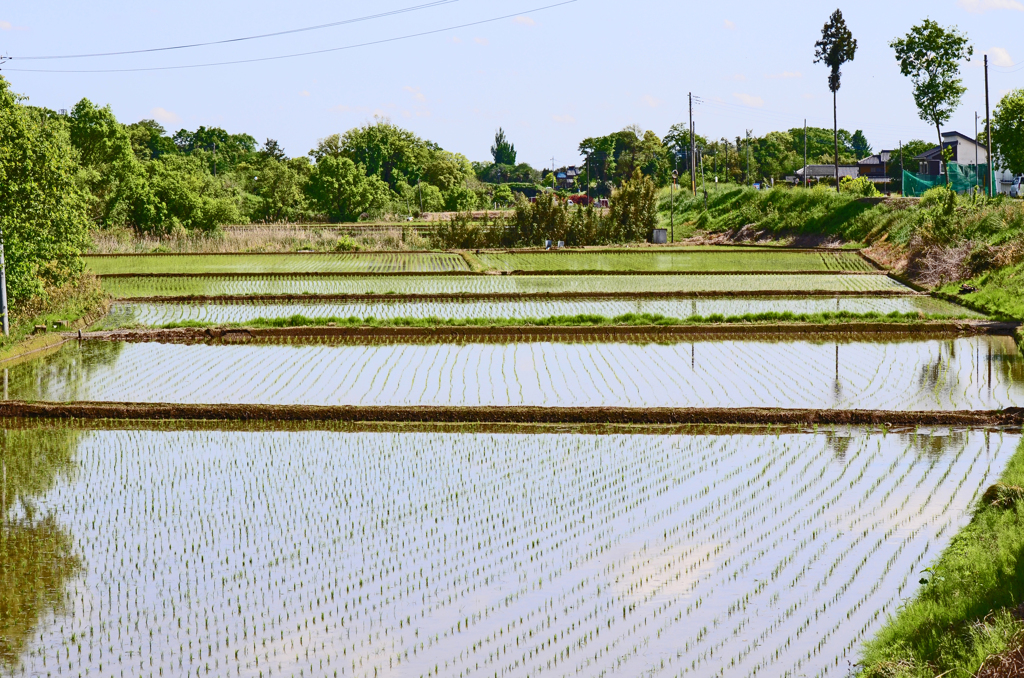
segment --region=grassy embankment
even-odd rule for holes
[[[45,296],[31,301],[26,304],[12,304],[10,318],[10,336],[0,338],[0,361],[5,360],[46,348],[63,340],[59,335],[49,333],[56,321],[67,321],[69,329],[79,326],[84,327],[87,319],[92,319],[106,310],[107,296],[102,290],[97,279],[90,275],[85,275],[78,281],[57,289],[49,289]],[[36,325],[46,325],[47,332],[36,335],[35,330]]]
[[[862,663],[864,678],[904,678],[942,675],[951,678],[964,678],[976,675],[985,663],[989,676],[1012,676],[1020,674],[1007,667],[997,669],[1006,653],[1024,648],[1024,626],[1019,617],[1024,594],[1024,531],[1021,527],[1024,509],[1024,448],[1023,443],[1008,465],[999,484],[990,489],[981,500],[971,523],[956,536],[937,562],[924,572],[920,591],[882,630],[867,646]]]
[[[807,314],[797,314],[789,312],[771,312],[730,316],[718,314],[680,318],[668,317],[657,314],[625,314],[613,317],[588,314],[553,316],[541,318],[467,318],[407,317],[384,319],[369,317],[310,317],[299,315],[277,318],[259,318],[244,322],[217,324],[219,328],[240,328],[337,327],[525,327],[529,326],[550,327],[653,326],[681,326],[727,324],[769,324],[782,323],[841,324],[853,321],[899,324],[957,320],[958,316],[895,312],[884,314],[875,312],[859,313],[841,311]],[[211,323],[200,321],[181,321],[160,325],[161,329],[210,327]]]
[[[952,199],[940,188],[917,200],[896,198],[872,205],[855,197],[821,189],[775,189],[764,191],[732,186],[709,187],[708,207],[705,211],[702,195],[676,194],[675,218],[708,237],[721,236],[781,239],[797,244],[815,244],[828,241],[864,244],[872,248],[872,255],[923,286],[938,287],[941,293],[958,296],[956,300],[999,318],[1024,320],[1022,265],[1024,261],[1024,202],[1003,197],[990,200],[960,196]],[[979,288],[978,292],[958,295],[961,281]],[[668,212],[668,202],[663,199],[659,206],[662,219]]]

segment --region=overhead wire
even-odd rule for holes
[[[436,0],[432,2],[361,17],[299,28],[236,38],[164,47],[122,51],[66,55],[8,56],[12,60],[50,60],[118,56],[161,52],[235,43],[317,30],[373,20],[422,10],[455,3],[460,0]]]
[[[487,19],[399,36],[332,48],[265,57],[226,61],[172,66],[104,69],[37,69],[5,68],[4,70],[15,72],[44,73],[114,73],[167,71],[266,62],[336,52],[389,43],[487,24],[528,14],[547,10],[577,2],[577,0],[564,0],[560,2]]]

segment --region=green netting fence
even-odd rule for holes
[[[948,163],[950,186],[956,193],[967,193],[978,187],[979,191],[984,191],[988,174],[988,166],[984,164],[980,165],[967,165],[955,163]],[[903,171],[903,195],[910,197],[920,197],[928,190],[937,186],[945,186],[945,175],[927,175]]]

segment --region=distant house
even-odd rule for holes
[[[988,156],[985,147],[974,139],[955,131],[950,132],[942,133],[942,146],[936,146],[914,158],[918,163],[918,174],[935,176],[944,174],[942,155],[942,149],[952,148],[952,162],[965,165],[988,164]],[[912,165],[908,161],[907,170],[912,169]]]
[[[560,169],[555,172],[556,186],[563,189],[571,189],[575,186],[577,179],[582,172],[577,166],[568,166]]]
[[[807,165],[807,178],[809,182],[815,182],[825,179],[834,179],[836,172],[835,165],[819,165]],[[859,169],[858,165],[840,165],[838,166],[840,180],[845,177],[856,178],[859,176]],[[795,184],[802,184],[804,180],[804,168],[800,167],[795,173],[793,180]]]
[[[899,152],[895,150],[883,150],[880,152],[864,158],[858,161],[859,176],[868,178],[874,183],[884,183],[890,181],[886,171],[887,166],[892,156]]]

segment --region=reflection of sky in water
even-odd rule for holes
[[[826,312],[875,313],[919,313],[965,317],[979,317],[975,312],[940,300],[921,296],[867,297],[746,299],[742,298],[621,300],[542,300],[449,302],[429,301],[414,302],[232,303],[191,304],[187,303],[116,303],[103,323],[104,327],[130,326],[136,324],[157,326],[175,322],[240,323],[262,318],[285,318],[297,315],[313,318],[371,318],[386,319],[410,317],[421,318],[540,318],[565,315],[593,314],[611,317],[632,313],[681,318],[712,315],[735,316],[763,313],[780,313],[809,314]]]
[[[17,650],[25,675],[192,675],[209,669],[213,675],[419,675],[424,666],[438,667],[438,675],[548,673],[560,675],[674,675],[687,668],[701,675],[750,672],[818,674],[876,631],[888,610],[914,593],[923,559],[934,558],[967,520],[971,500],[1000,475],[1021,436],[955,431],[886,434],[846,428],[816,434],[672,436],[278,432],[94,431],[62,439],[78,473],[60,474],[34,499],[39,515],[49,515],[85,568],[43,587],[64,609],[37,609]]]
[[[993,409],[1024,404],[1024,362],[1011,338],[982,336],[942,340],[813,342],[801,341],[707,341],[669,344],[571,343],[336,345],[212,345],[120,344],[96,341],[69,344],[53,355],[11,368],[9,396],[14,399],[63,401],[74,400],[198,403],[353,405],[498,405],[666,407],[777,407],[915,410]]]

